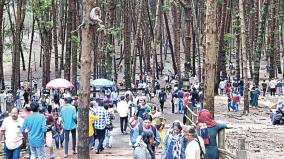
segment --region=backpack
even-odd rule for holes
[[[208,128],[206,123],[202,123],[198,124],[199,126],[199,136],[204,140],[204,144],[207,145],[209,144],[209,141],[210,137],[208,133]]]
[[[139,135],[142,135],[143,131],[143,126],[142,125],[144,124],[139,124],[138,128],[139,132]],[[151,128],[154,135],[154,137],[156,137],[156,133],[157,129],[153,126],[151,124]]]

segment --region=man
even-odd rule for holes
[[[24,106],[29,103],[29,97],[30,95],[27,89],[26,89],[23,95],[24,99],[25,103],[24,101]]]
[[[265,80],[263,80],[262,84],[261,82],[263,93],[264,98],[265,97],[267,89],[267,84]]]
[[[128,114],[129,104],[125,101],[125,97],[123,96],[121,96],[120,99],[121,99],[119,103],[118,101],[117,107],[117,111],[120,117],[120,124],[121,132],[122,134],[126,134],[126,132],[128,121]]]
[[[114,90],[111,94],[112,102],[113,100],[113,105],[117,106],[117,104],[118,94],[116,90]]]
[[[196,107],[196,102],[197,104],[199,97],[198,99],[199,96],[197,91],[195,87],[193,87],[191,92],[190,93],[191,97],[192,109],[195,107]]]
[[[32,102],[30,105],[31,109],[33,112],[32,114],[27,117],[26,118],[23,124],[22,131],[25,135],[25,131],[28,130],[28,140],[30,147],[31,155],[31,159],[35,159],[36,158],[41,159],[45,159],[44,142],[44,134],[47,130],[45,117],[41,114],[39,114],[39,104],[35,102]]]
[[[198,136],[197,135],[195,128],[191,126],[186,126],[183,128],[184,134],[184,136],[189,142],[185,150],[186,159],[201,159],[201,157],[204,157],[205,153],[205,147],[204,142],[202,138]]]
[[[276,85],[277,83],[275,79],[272,79],[269,83],[270,90],[271,96],[275,96],[276,89]]]
[[[17,108],[13,108],[9,117],[5,118],[2,125],[0,129],[0,140],[2,143],[4,134],[5,135],[4,150],[6,155],[6,159],[16,159],[20,158],[20,156],[22,141],[23,136],[21,132],[21,128],[23,124],[24,120],[22,118],[18,118],[19,113],[19,109]]]
[[[105,110],[103,105],[101,103],[100,106],[95,109],[94,111],[94,115],[98,116],[100,118],[94,122],[94,126],[97,139],[98,137],[99,143],[97,147],[96,154],[98,154],[105,149],[103,147],[104,138],[105,140],[106,125],[109,125],[110,123],[110,121],[107,110]]]
[[[158,95],[160,104],[161,112],[163,113],[164,106],[164,102],[166,101],[167,96],[164,88],[162,88]]]
[[[77,118],[76,109],[72,104],[71,106],[72,99],[71,97],[67,97],[66,99],[65,97],[66,104],[62,106],[61,111],[61,117],[63,122],[64,138],[65,141],[64,146],[64,154],[65,152],[64,158],[67,158],[68,156],[68,151],[69,137],[70,131],[72,135],[72,146],[73,154],[76,154],[76,136]]]
[[[146,111],[151,109],[150,108],[146,102],[146,99],[141,99],[137,109],[138,111],[138,117],[142,118],[143,120],[145,116],[145,114],[148,112]]]

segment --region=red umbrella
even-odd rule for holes
[[[51,81],[47,83],[46,88],[49,89],[63,89],[61,88],[65,89],[69,88],[73,88],[74,86],[71,82],[65,79],[59,78],[57,79],[51,80]]]

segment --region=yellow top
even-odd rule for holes
[[[93,135],[94,135],[94,131],[93,122],[99,119],[99,117],[97,116],[95,116],[91,114],[89,114],[89,137]]]

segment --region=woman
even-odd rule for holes
[[[250,92],[250,103],[254,109],[257,107],[258,107],[258,98],[260,94],[259,90],[254,86],[253,86]]]
[[[191,126],[186,126],[183,128],[184,136],[189,142],[187,146],[186,145],[185,153],[186,159],[200,159],[204,157],[205,153],[205,148],[203,139],[201,137],[197,136],[196,132],[195,127]]]
[[[213,120],[211,114],[208,110],[204,109],[202,109],[198,116],[198,122],[197,126],[200,135],[204,141],[206,151],[205,158],[206,159],[219,159],[219,153],[217,144],[216,139],[217,133],[218,135],[219,130],[226,128],[227,128],[227,125],[217,123],[217,122]]]
[[[143,132],[142,136],[138,137],[136,141],[137,141],[134,146],[133,159],[151,159],[154,157],[150,157],[155,155],[151,147],[152,144],[153,146],[155,139],[154,141],[154,136],[153,132],[149,131],[144,133]]]
[[[182,127],[180,122],[178,121],[174,121],[172,128],[168,133],[165,138],[163,151],[162,154],[162,158],[167,159],[184,159],[185,157],[186,140],[185,139],[182,133]]]
[[[130,128],[130,134],[129,145],[132,146],[130,139],[132,138],[133,132],[135,128],[139,126],[139,125],[143,123],[143,119],[139,117],[138,116],[138,111],[136,111],[135,113],[134,111],[134,116],[129,119],[128,127]]]

